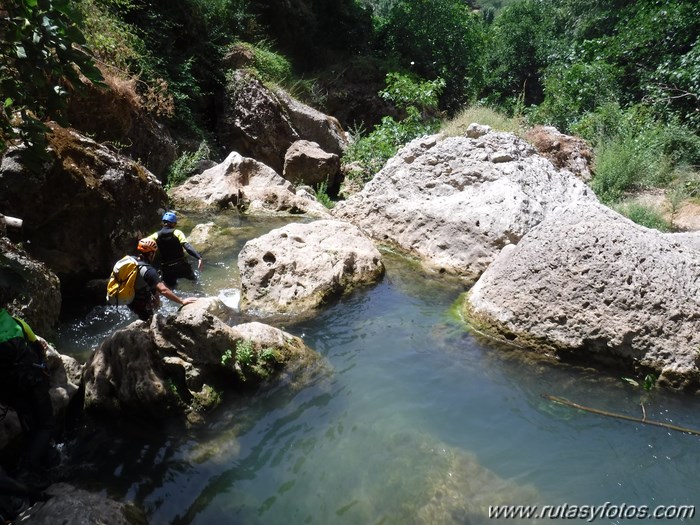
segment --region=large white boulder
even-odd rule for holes
[[[561,357],[573,356],[588,361],[598,361],[637,370],[641,375],[654,370],[666,386],[696,390],[699,386],[700,342],[700,254],[689,236],[662,233],[638,225],[600,204],[580,202],[557,210],[524,237],[517,246],[507,246],[471,289],[464,304],[465,316],[475,327],[511,343],[554,353]]]
[[[349,223],[331,220],[320,220],[310,223],[293,223],[247,242],[238,257],[238,265],[241,277],[241,308],[267,314],[280,313],[293,313],[297,315],[312,311],[332,298],[345,294],[357,286],[371,284],[379,280],[384,272],[381,256],[371,240],[356,227]]]
[[[305,192],[297,193],[293,185],[268,166],[252,158],[244,157],[236,152],[231,152],[223,162],[190,178],[186,182],[170,191],[171,200],[177,207],[185,209],[220,209],[231,207],[258,213],[269,212],[306,213],[314,216],[329,217],[327,209],[314,198]]]
[[[550,162],[537,154],[529,144],[511,134],[490,132],[487,127],[483,132],[471,134],[475,137],[444,137],[437,135],[418,139],[405,146],[361,191],[335,207],[332,213],[335,217],[351,221],[377,240],[393,244],[422,259],[427,266],[475,280],[485,269],[506,244],[516,243],[556,207],[569,202],[589,202],[597,200],[591,190],[569,172],[556,169]]]

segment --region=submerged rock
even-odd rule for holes
[[[59,483],[49,487],[45,492],[48,497],[46,501],[36,503],[18,517],[16,522],[28,525],[54,525],[58,524],[93,525],[147,525],[148,521],[143,510],[131,504],[116,501],[101,493],[95,493],[80,489],[66,483]]]
[[[562,357],[570,356],[646,371],[656,371],[662,383],[670,387],[697,390],[700,386],[700,277],[700,253],[685,236],[666,234],[637,225],[601,204],[577,203],[554,212],[523,238],[518,245],[506,247],[470,291],[464,305],[465,316],[477,328],[512,344],[553,352]]]
[[[344,202],[338,203],[331,213],[335,216],[353,222],[377,240],[395,245],[421,258],[427,266],[475,281],[506,244],[516,243],[558,206],[572,202],[591,202],[597,200],[589,188],[569,172],[556,169],[550,162],[537,154],[529,144],[511,134],[490,132],[473,138],[432,136],[415,140],[404,147],[363,189]]]
[[[338,514],[348,523],[380,523],[395,525],[486,525],[494,522],[489,516],[489,505],[536,505],[541,499],[537,490],[531,485],[518,483],[501,477],[480,463],[472,453],[445,443],[431,435],[414,430],[401,430],[412,426],[410,421],[401,421],[401,415],[389,423],[385,420],[374,425],[358,424],[351,431],[332,433],[332,443],[323,443],[327,447],[335,447],[334,470],[324,470],[316,479],[317,484],[345,488],[339,500],[346,503],[337,510],[326,504],[319,508],[318,519],[324,523],[331,523]],[[512,520],[513,524],[533,523],[527,520]],[[391,426],[396,423],[403,425],[395,429]]]

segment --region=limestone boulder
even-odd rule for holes
[[[0,212],[23,219],[22,239],[28,253],[45,264],[60,278],[63,301],[81,296],[84,284],[91,278],[108,276],[115,261],[133,250],[138,238],[153,231],[162,209],[167,206],[167,196],[162,186],[155,176],[135,161],[114,152],[77,132],[54,125],[49,137],[50,159],[40,172],[26,166],[22,157],[22,150],[12,149],[5,154],[0,164]]]
[[[341,182],[339,156],[322,150],[317,143],[304,140],[300,140],[292,144],[285,154],[283,177],[296,185],[308,185],[316,188],[325,183],[328,194],[337,195]]]
[[[88,414],[141,421],[180,423],[186,425],[202,423],[205,414],[219,404],[224,393],[231,394],[257,388],[264,384],[274,384],[277,377],[284,376],[287,385],[298,386],[291,377],[301,376],[321,364],[320,357],[297,337],[272,327],[262,327],[254,331],[247,324],[229,326],[238,316],[216,298],[206,298],[184,307],[176,314],[166,317],[156,316],[150,325],[138,321],[115,333],[101,344],[86,365],[85,380],[85,409]]]
[[[318,144],[323,151],[340,156],[349,143],[347,136],[340,123],[337,119],[301,102],[282,89],[278,88],[274,91],[287,113],[294,128],[301,139]]]
[[[643,377],[648,372],[655,372],[661,383],[672,388],[696,390],[700,387],[700,300],[700,251],[684,236],[665,234],[637,225],[601,204],[578,202],[550,214],[517,244],[505,247],[473,287],[464,303],[464,315],[477,328],[507,342],[552,353],[562,358],[573,358],[599,362],[637,372]]]
[[[467,280],[475,280],[490,264],[505,245],[514,244],[558,206],[572,202],[594,202],[596,198],[588,187],[569,172],[556,169],[549,161],[538,155],[528,143],[509,133],[487,132],[474,138],[464,136],[447,138],[437,135],[417,139],[406,145],[360,192],[337,204],[332,211],[332,216],[353,222],[376,240],[395,246],[420,258],[427,267],[461,276]]]
[[[297,192],[291,183],[282,177],[270,167],[249,157],[245,157],[234,151],[221,163],[189,179],[183,184],[171,190],[170,196],[174,205],[181,209],[223,209],[231,206],[251,213],[292,213],[326,217],[330,215],[325,207],[305,192]]]
[[[231,78],[226,87],[217,128],[218,138],[223,147],[240,153],[245,156],[253,158],[269,166],[279,173],[283,172],[285,153],[295,141],[302,139],[318,143],[324,150],[338,155],[347,145],[347,140],[337,120],[318,111],[298,101],[282,90],[273,91],[269,89],[253,75],[241,69],[233,71]]]
[[[13,243],[6,237],[0,237],[0,304],[12,314],[25,320],[37,334],[48,337],[52,335],[58,321],[61,307],[61,295],[59,278],[46,265],[29,255],[22,247]]]
[[[346,222],[331,220],[319,220],[311,223],[294,223],[274,230],[245,244],[238,257],[238,266],[241,277],[241,309],[264,314],[287,314],[302,315],[316,309],[331,299],[348,293],[356,287],[376,283],[383,276],[384,268],[380,254],[373,242],[356,227]]]

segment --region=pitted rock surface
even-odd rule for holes
[[[279,329],[257,323],[245,323],[239,328],[228,324],[237,318],[237,314],[216,298],[203,298],[184,307],[175,315],[154,317],[150,325],[138,320],[105,339],[85,366],[85,409],[91,413],[144,422],[169,422],[190,425],[203,423],[205,412],[216,407],[221,399],[220,393],[233,391],[245,384],[245,388],[255,388],[264,383],[273,383],[281,375],[286,387],[298,388],[323,364],[319,355],[305,345],[301,339]],[[247,362],[243,362],[236,349],[244,342],[248,347]],[[268,361],[259,357],[264,348],[270,350]]]
[[[395,245],[421,258],[427,266],[475,280],[486,268],[506,244],[516,243],[558,206],[572,202],[590,202],[597,201],[591,190],[569,172],[556,169],[549,161],[538,155],[528,143],[508,133],[488,132],[475,138],[431,136],[415,140],[404,147],[361,191],[335,207],[332,212],[335,217],[351,221],[377,240]]]
[[[241,308],[269,314],[278,313],[292,313],[298,315],[314,310],[331,298],[346,294],[355,287],[375,283],[380,279],[384,271],[381,255],[371,240],[356,227],[349,223],[331,220],[320,220],[307,224],[293,223],[247,242],[239,254],[238,265],[241,277]]]
[[[675,388],[697,389],[699,384],[700,312],[700,254],[689,236],[660,233],[635,224],[603,205],[592,203],[576,203],[551,214],[523,238],[518,245],[506,247],[470,291],[464,306],[466,316],[477,327],[512,343],[564,354],[572,352],[592,361],[612,362],[629,368],[638,367],[655,370],[663,383]]]

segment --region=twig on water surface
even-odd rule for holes
[[[594,408],[581,405],[570,401],[566,399],[546,394],[541,395],[546,399],[567,406],[596,414],[619,419],[637,422],[639,423],[657,426],[680,432],[688,433],[700,436],[700,431],[679,426],[668,423],[650,420],[647,420],[645,415],[644,419]]]

